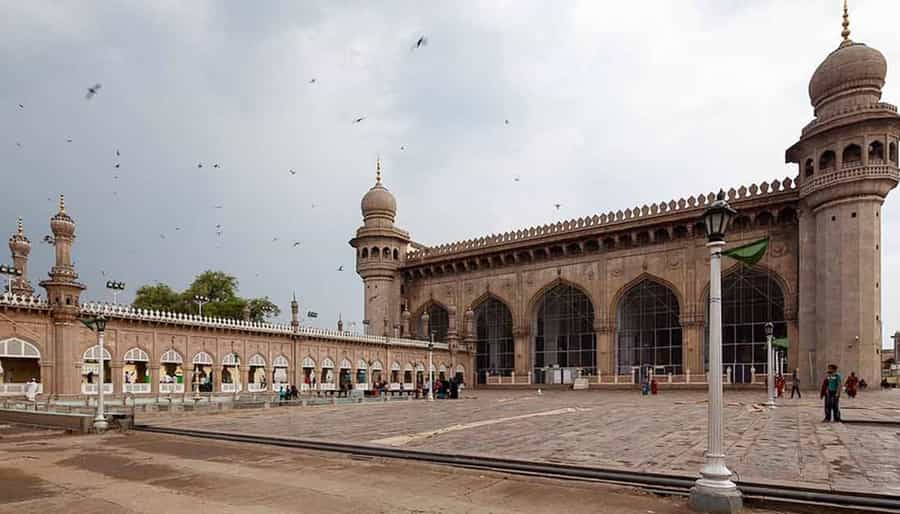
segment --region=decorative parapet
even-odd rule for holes
[[[812,120],[805,126],[801,129],[801,138],[805,137],[818,127],[826,123],[841,117],[856,114],[863,112],[878,111],[885,111],[897,113],[897,107],[891,104],[883,102],[863,105],[854,105],[848,106],[841,110],[823,118],[816,118]],[[840,87],[844,87],[843,83]]]
[[[716,193],[711,193],[673,200],[608,213],[575,219],[477,238],[414,250],[407,253],[407,265],[431,257],[449,255],[471,250],[478,250],[510,243],[534,240],[547,236],[577,232],[586,229],[594,229],[600,227],[611,227],[628,222],[649,220],[671,214],[698,210],[715,200]],[[744,201],[797,190],[796,179],[787,178],[733,189],[727,191],[728,200],[734,202]]]
[[[884,165],[868,166],[858,164],[852,167],[843,168],[838,171],[825,173],[805,182],[800,191],[803,196],[809,195],[810,193],[842,183],[851,182],[862,179],[888,179],[896,181],[900,179],[900,172],[897,167]]]
[[[427,349],[428,342],[408,339],[392,338],[309,327],[300,327],[295,331],[290,324],[246,321],[225,318],[205,317],[197,315],[135,308],[129,306],[104,303],[86,303],[81,305],[81,313],[87,315],[102,315],[110,318],[114,318],[182,325],[201,328],[211,328],[257,332],[287,336],[297,336],[351,342]],[[434,347],[438,350],[448,350],[448,343],[435,343]]]
[[[0,305],[20,308],[43,309],[49,309],[49,305],[48,302],[35,295],[19,295],[6,292],[0,298]]]

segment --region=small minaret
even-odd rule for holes
[[[248,322],[250,321],[251,317],[251,309],[249,303],[245,304],[242,310],[242,317],[243,321]]]
[[[85,288],[83,284],[77,282],[78,276],[71,262],[71,249],[75,236],[75,222],[65,211],[64,195],[60,195],[58,213],[51,218],[50,222],[55,250],[55,265],[51,267],[48,280],[43,281],[39,284],[47,291],[48,300],[53,308],[54,316],[60,319],[73,319],[78,315],[80,295]]]
[[[16,233],[9,238],[9,246],[13,262],[13,266],[21,271],[21,275],[12,280],[11,287],[13,294],[29,296],[33,294],[34,291],[27,278],[28,257],[30,253],[31,245],[29,240],[24,234],[22,219],[18,217]]]
[[[339,319],[337,323],[337,329],[339,333],[343,333],[344,332],[343,327],[342,317],[340,313],[339,314]]]
[[[299,305],[296,298],[296,296],[294,293],[290,306],[292,319],[291,321],[291,325],[294,331],[298,330],[300,325],[299,318]]]

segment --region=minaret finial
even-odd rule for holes
[[[845,46],[850,44],[851,42],[849,39],[850,32],[849,27],[849,23],[848,4],[847,0],[844,0],[843,7],[843,20],[842,24],[843,28],[841,35],[843,39],[841,46]]]
[[[381,166],[380,155],[376,160],[376,184],[381,184]]]
[[[292,294],[292,302],[296,303],[297,299],[296,301],[296,295],[294,291]]]
[[[24,231],[22,218],[18,216],[17,221],[17,235],[22,236],[24,236]]]
[[[60,194],[59,201],[59,210],[60,214],[65,212],[65,205],[64,194]]]

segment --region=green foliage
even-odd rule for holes
[[[207,270],[197,276],[187,289],[180,293],[165,284],[145,285],[138,289],[133,304],[135,308],[151,309],[183,313],[198,313],[198,308],[194,301],[196,295],[206,296],[210,300],[202,307],[204,316],[238,319],[243,319],[245,306],[249,306],[251,321],[261,322],[280,315],[280,309],[268,297],[244,299],[238,296],[238,279],[221,271]]]

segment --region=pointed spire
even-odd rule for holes
[[[380,155],[376,160],[376,185],[380,185],[381,183],[381,166]]]
[[[64,194],[61,193],[59,199],[59,212],[64,214],[65,210],[65,205]]]
[[[841,33],[843,40],[841,43],[841,46],[847,46],[853,42],[849,39],[850,34],[849,25],[848,2],[844,0],[843,7],[843,20],[842,25],[843,29]]]
[[[292,294],[292,302],[295,303],[297,302],[296,295],[294,291]]]
[[[20,236],[24,237],[24,233],[23,222],[21,217],[17,217],[17,235]]]

